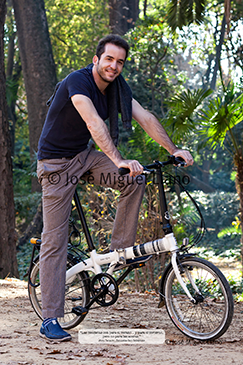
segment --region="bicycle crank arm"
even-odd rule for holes
[[[172,255],[171,261],[173,269],[175,273],[177,279],[184,291],[192,303],[196,304],[196,301],[192,296],[186,286],[181,276],[177,263],[176,259],[177,257],[177,252],[173,252]]]
[[[86,316],[87,312],[88,314],[89,309],[100,296],[102,296],[105,290],[106,289],[101,289],[91,300],[86,306],[87,307],[77,306],[72,308],[72,312],[79,316]]]

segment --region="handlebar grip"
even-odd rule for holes
[[[121,175],[125,175],[130,173],[130,169],[128,168],[122,168],[124,167],[118,169],[118,173]]]
[[[178,165],[182,167],[186,165],[186,163],[184,159],[180,157],[174,157],[174,162],[177,166]]]

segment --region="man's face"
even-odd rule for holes
[[[126,55],[126,51],[122,48],[112,44],[108,43],[109,44],[106,44],[104,53],[101,56],[99,60],[97,56],[93,57],[95,62],[97,72],[100,78],[104,81],[109,83],[115,80],[116,77],[119,76],[122,71],[125,61]]]

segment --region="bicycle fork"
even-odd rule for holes
[[[173,251],[172,254],[171,263],[176,277],[181,286],[188,297],[193,304],[196,304],[196,302],[195,298],[193,298],[188,289],[186,285],[183,280],[182,276],[181,276],[179,268],[177,262],[177,251]],[[190,275],[187,270],[186,274],[191,284],[195,290],[198,294],[201,294],[194,281],[191,275]]]

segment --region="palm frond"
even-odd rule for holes
[[[229,132],[229,136],[236,150],[237,150],[237,142],[236,144],[237,137],[234,133],[233,128],[238,124],[243,121],[243,94],[237,97],[235,95],[232,91],[232,88],[226,91],[223,97],[218,97],[210,101],[206,110],[202,112],[201,118],[202,128],[201,134],[206,138],[211,145],[214,149],[218,143],[223,144],[225,140],[227,132]]]
[[[173,97],[169,104],[169,106],[179,108],[181,111],[186,113],[187,115],[191,115],[199,105],[201,105],[202,101],[207,97],[214,92],[210,89],[202,89],[194,90],[192,91],[188,89],[188,90],[184,91],[179,95],[177,95]]]
[[[168,24],[172,29],[173,33],[177,28],[182,29],[183,26],[188,25],[194,22],[197,24],[201,24],[204,19],[205,7],[208,0],[170,0],[168,6]]]
[[[171,129],[173,136],[173,138],[177,139],[177,135],[180,136],[187,134],[196,128],[196,125],[192,117],[204,100],[206,98],[212,93],[211,89],[206,90],[204,89],[192,90],[194,91],[188,90],[183,92],[179,95],[174,96],[171,100],[167,105],[170,110],[166,123]]]

